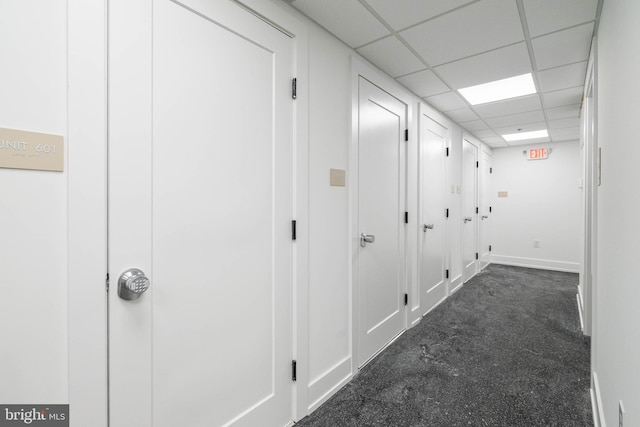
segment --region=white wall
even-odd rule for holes
[[[637,366],[640,353],[640,309],[640,291],[637,268],[640,257],[640,245],[638,241],[638,215],[640,211],[640,191],[636,188],[640,180],[638,130],[638,118],[640,114],[640,49],[640,28],[637,23],[640,16],[640,1],[605,1],[598,34],[598,72],[597,109],[598,143],[602,150],[602,185],[598,187],[597,284],[594,318],[596,323],[594,333],[597,337],[592,356],[595,360],[594,372],[597,376],[602,407],[600,408],[608,426],[618,426],[618,400],[622,401],[626,410],[624,427],[640,425],[640,371]]]
[[[0,298],[0,403],[68,403],[67,266],[67,172],[47,172],[10,169],[0,169]],[[0,123],[0,127],[63,135],[67,143],[66,48],[66,1],[13,0],[0,2]]]
[[[349,120],[351,111],[350,84],[350,49],[316,26],[309,25],[309,210],[309,310],[309,406],[316,407],[323,397],[351,373],[351,299],[349,259],[349,182],[343,187],[329,186],[329,172],[330,168],[347,170],[350,129]]]
[[[493,172],[491,176],[492,200],[492,261],[497,263],[575,272],[579,270],[580,245],[581,191],[578,185],[581,174],[579,141],[493,149]],[[523,150],[536,147],[552,148],[547,160],[528,160],[523,154]],[[497,197],[497,192],[508,192],[508,198]],[[539,248],[534,248],[533,240],[539,240]]]

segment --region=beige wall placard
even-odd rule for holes
[[[330,169],[330,185],[333,186],[345,186],[345,181],[346,181],[345,177],[346,175],[345,170],[337,169]]]
[[[59,135],[48,134],[12,129],[0,128],[0,168],[25,169],[31,170],[54,171],[58,171],[62,172],[64,169],[64,138]]]

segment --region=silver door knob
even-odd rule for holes
[[[375,241],[375,236],[373,235],[368,235],[364,233],[361,233],[360,238],[360,243],[361,247],[365,247],[367,243],[374,243]]]
[[[465,217],[464,219],[464,223],[471,222],[472,220],[472,218],[470,217]]]
[[[481,218],[481,220],[487,219],[489,217],[485,215],[482,215]]]
[[[132,268],[122,273],[118,281],[118,296],[123,299],[128,300],[135,300],[139,298],[141,294],[145,292],[149,287],[150,281],[140,269]]]
[[[424,224],[423,227],[423,232],[427,232],[425,231],[430,230],[434,229],[434,224]]]

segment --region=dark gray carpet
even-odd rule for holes
[[[492,265],[470,281],[445,302],[424,317],[418,325],[408,331],[370,363],[348,384],[321,407],[296,425],[301,426],[444,426],[593,426],[589,390],[589,340],[580,333],[576,302],[577,274]]]

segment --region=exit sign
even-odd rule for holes
[[[533,149],[529,149],[528,152],[528,159],[531,160],[536,160],[547,159],[548,157],[548,150],[545,148],[537,148]]]

